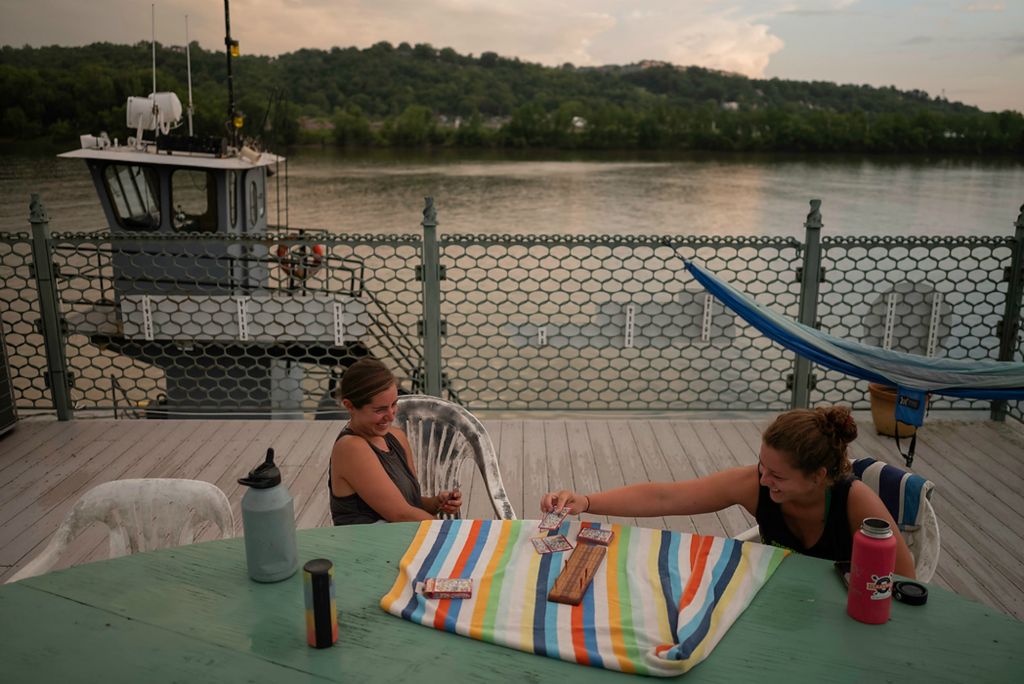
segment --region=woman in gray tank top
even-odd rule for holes
[[[335,525],[426,520],[432,519],[439,513],[455,513],[461,506],[460,491],[441,491],[435,496],[423,497],[417,478],[408,439],[403,431],[393,426],[398,396],[396,379],[383,363],[366,357],[349,367],[342,377],[339,392],[340,403],[349,412],[350,420],[337,438],[332,451],[328,482],[332,518]]]

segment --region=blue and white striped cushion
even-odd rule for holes
[[[934,483],[919,475],[908,472],[898,467],[870,458],[862,458],[853,462],[854,475],[877,493],[903,531],[912,531],[918,529],[923,518],[925,507],[925,501],[929,498],[934,487]]]

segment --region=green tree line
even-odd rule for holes
[[[709,69],[653,63],[591,68],[572,66],[546,67],[486,52],[477,57],[431,46],[381,43],[365,48],[304,49],[274,57],[245,55],[233,61],[237,107],[247,116],[243,132],[277,146],[316,141],[346,146],[428,146],[593,149],[640,149],[1018,155],[1024,152],[1024,115],[1013,111],[994,113],[913,90],[774,79],[753,79]],[[82,47],[0,47],[0,137],[19,140],[72,138],[86,132],[126,136],[124,103],[129,95],[145,95],[151,90],[150,45],[94,44]],[[196,131],[206,135],[223,136],[228,116],[225,55],[191,44]],[[187,90],[184,48],[157,45],[157,90],[174,90],[185,103]]]

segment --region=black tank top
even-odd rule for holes
[[[852,553],[852,536],[850,531],[847,508],[848,495],[853,479],[846,478],[833,484],[827,496],[825,527],[821,537],[812,547],[806,548],[787,526],[780,506],[771,499],[769,489],[760,485],[756,516],[762,543],[787,548],[805,555],[836,561],[850,561]]]
[[[385,471],[408,503],[416,508],[422,508],[422,498],[420,485],[410,469],[403,447],[397,438],[389,432],[385,437],[387,451],[383,451],[368,441],[367,442],[376,455]],[[382,516],[370,506],[356,493],[342,497],[334,496],[329,463],[328,468],[328,484],[333,525],[367,524],[385,520]],[[355,435],[347,424],[335,441],[346,435]]]

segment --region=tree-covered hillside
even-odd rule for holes
[[[279,145],[318,140],[340,145],[595,148],[1000,154],[1024,154],[1024,117],[1018,112],[988,113],[918,91],[773,79],[761,80],[694,67],[679,67],[657,62],[593,68],[545,67],[485,52],[478,57],[462,55],[449,48],[381,42],[367,49],[301,50],[276,57],[243,56],[233,61],[237,104],[246,116],[245,132]],[[150,44],[132,45],[95,44],[83,47],[0,48],[0,138],[23,140],[46,136],[64,139],[99,130],[125,137],[124,106],[128,95],[146,95],[151,89]],[[193,42],[191,53],[197,132],[221,136],[227,117],[225,54],[204,50]],[[186,63],[184,48],[157,46],[157,90],[172,90],[187,102]]]

